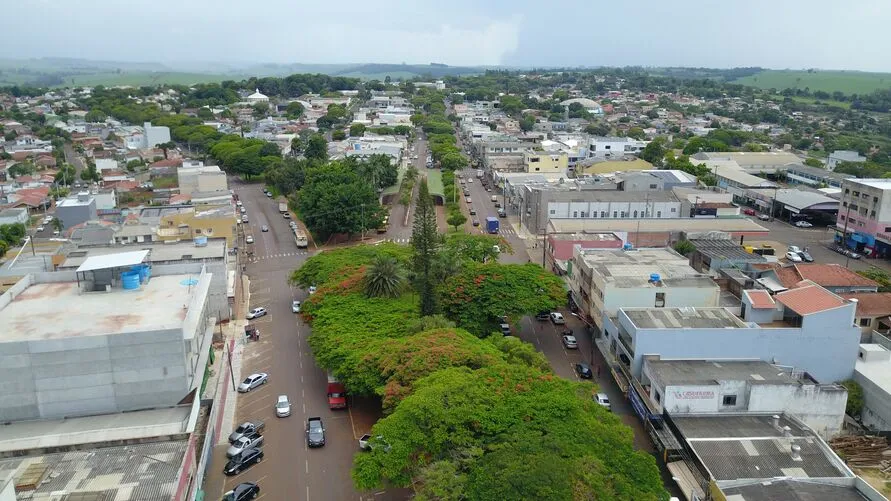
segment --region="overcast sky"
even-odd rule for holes
[[[455,65],[570,66],[677,66],[853,69],[872,71],[891,71],[891,28],[891,0],[756,0],[734,1],[706,0],[635,0],[630,2],[595,0],[414,0],[339,0],[327,2],[299,0],[150,0],[127,2],[120,0],[11,0],[4,3],[0,36],[0,58],[62,57],[145,62],[218,61],[293,63],[442,63]]]

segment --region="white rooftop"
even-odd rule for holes
[[[16,296],[10,303],[0,310],[0,343],[4,342],[55,339],[144,331],[150,329],[182,329],[193,293],[198,290],[197,283],[199,275],[174,275],[154,276],[138,290],[113,289],[109,292],[82,293],[77,282],[34,283]]]
[[[872,179],[851,179],[850,182],[864,185],[884,190],[891,189],[891,179],[874,178]]]
[[[891,393],[891,360],[887,355],[888,350],[883,346],[876,344],[860,344],[860,350],[866,352],[865,359],[858,357],[855,366],[855,372],[860,374],[882,389],[883,392]]]
[[[115,268],[138,265],[144,261],[150,252],[149,250],[140,250],[131,252],[117,253],[108,255],[88,257],[77,269],[76,272],[84,272],[103,269]]]

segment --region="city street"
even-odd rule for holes
[[[481,180],[476,177],[476,170],[468,168],[461,171],[456,171],[456,176],[460,175],[465,181],[464,185],[459,183],[458,195],[460,198],[459,203],[468,219],[465,225],[465,232],[472,234],[486,234],[486,217],[498,217],[498,211],[491,199],[494,194],[500,203],[504,204],[503,196],[499,193],[497,188],[489,181],[492,192],[487,192]],[[499,235],[507,241],[513,249],[513,254],[502,254],[500,261],[506,263],[519,264],[529,262],[530,256],[526,247],[526,242],[519,237],[507,218],[499,218]],[[466,188],[470,192],[471,204],[467,203],[463,192]],[[480,225],[475,227],[471,224],[474,218],[480,220]],[[476,211],[476,215],[469,215],[471,207]]]
[[[398,202],[398,196],[394,199],[394,203],[390,205],[389,222],[389,226],[386,232],[378,237],[382,239],[402,244],[408,244],[411,238],[413,215],[413,208],[416,201],[417,187],[418,183],[416,181],[412,199],[411,210],[409,216],[407,225],[403,225],[408,208]],[[413,151],[418,157],[410,162],[418,171],[422,177],[426,171],[425,164],[427,152],[427,142],[419,138],[415,140],[415,146],[405,153],[408,154]]]
[[[251,284],[250,307],[264,306],[270,313],[251,322],[260,330],[260,340],[251,342],[245,347],[241,368],[241,379],[254,372],[267,372],[270,382],[248,393],[239,394],[233,426],[247,420],[261,420],[266,423],[263,461],[234,477],[223,477],[226,445],[216,445],[206,485],[211,499],[219,499],[225,491],[244,481],[259,482],[262,490],[259,500],[311,500],[405,499],[405,492],[360,493],[354,489],[350,474],[354,454],[358,449],[358,437],[367,432],[379,417],[378,403],[353,399],[349,410],[333,411],[328,408],[326,394],[327,375],[315,363],[307,342],[310,330],[291,309],[292,299],[304,300],[307,292],[288,286],[287,278],[291,271],[300,266],[311,252],[297,248],[288,224],[278,211],[278,203],[263,195],[261,185],[232,181],[231,185],[246,208],[250,223],[244,231],[252,233],[256,243],[247,245],[253,256],[245,268]],[[326,446],[316,449],[307,449],[304,429],[307,417],[321,416],[326,429]],[[291,417],[276,418],[273,408],[277,395],[288,395],[292,406]],[[260,226],[269,225],[270,231],[261,233]],[[228,435],[230,430],[224,429],[221,434]]]

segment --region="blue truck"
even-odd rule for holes
[[[486,227],[487,233],[492,234],[497,234],[499,231],[499,221],[496,217],[490,216],[486,218]]]

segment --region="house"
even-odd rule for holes
[[[859,292],[857,293],[840,293],[840,296],[850,301],[855,301],[857,305],[856,309],[855,324],[860,327],[864,335],[870,334],[874,331],[884,334],[891,332],[891,292]]]
[[[868,159],[857,152],[858,151],[843,150],[837,150],[829,154],[826,165],[829,171],[834,171],[839,164],[844,162],[851,163],[865,163]]]
[[[0,225],[17,224],[23,224],[27,226],[30,219],[28,210],[24,208],[11,208],[0,210]]]
[[[780,284],[789,289],[795,288],[802,280],[809,280],[834,293],[838,294],[859,292],[876,293],[879,285],[874,281],[860,275],[838,264],[808,263],[796,263],[788,266],[777,265],[772,270]]]

